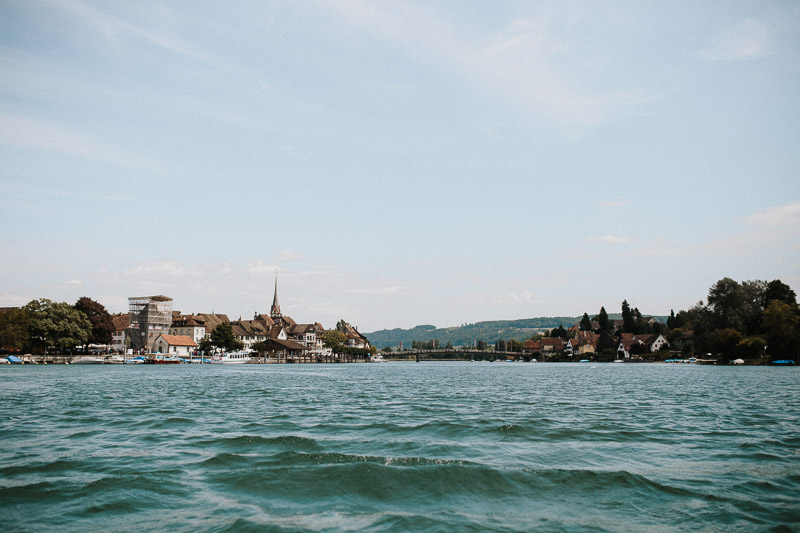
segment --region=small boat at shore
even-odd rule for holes
[[[375,354],[370,357],[370,361],[372,362],[379,363],[386,362],[382,354]]]
[[[77,364],[104,364],[105,359],[102,357],[85,356],[71,362],[73,365]]]
[[[158,354],[151,359],[147,359],[145,363],[158,364],[178,364],[183,363],[181,359],[177,357],[166,357],[162,354]]]

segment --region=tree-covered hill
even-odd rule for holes
[[[422,325],[409,329],[402,329],[382,330],[365,334],[372,345],[381,348],[388,346],[395,347],[400,341],[404,348],[410,348],[413,341],[426,341],[437,340],[441,346],[445,346],[448,342],[453,346],[471,346],[476,341],[481,340],[491,344],[501,339],[514,339],[523,341],[538,333],[555,328],[561,325],[567,328],[580,321],[580,317],[541,317],[528,319],[491,321],[468,324],[456,327],[440,328],[430,325]]]
[[[381,330],[365,334],[372,345],[380,349],[388,346],[394,348],[401,342],[404,349],[410,348],[414,341],[426,342],[436,340],[443,348],[448,342],[453,346],[473,346],[476,341],[483,341],[491,345],[500,340],[511,340],[524,341],[539,333],[544,333],[560,326],[568,328],[580,322],[581,316],[572,317],[540,317],[526,319],[487,321],[453,327],[441,328],[431,325],[420,325],[410,329],[401,329]],[[619,321],[622,317],[621,313],[609,313],[609,319]],[[666,322],[668,316],[654,316],[662,323]]]

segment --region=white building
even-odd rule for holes
[[[192,338],[184,335],[174,335],[162,334],[157,337],[153,345],[153,353],[159,353],[173,355],[181,357],[185,356],[189,357],[198,345]]]

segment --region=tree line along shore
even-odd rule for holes
[[[401,344],[383,346],[385,358],[410,359],[423,352],[440,359],[474,358],[485,353],[484,359],[555,361],[591,360],[596,361],[657,361],[695,357],[725,364],[732,362],[763,363],[788,360],[797,363],[800,344],[800,311],[795,292],[780,280],[767,281],[755,280],[739,282],[727,277],[710,286],[705,304],[702,300],[688,309],[670,313],[665,320],[645,316],[623,299],[619,319],[611,318],[603,306],[594,317],[585,312],[577,324],[565,324],[522,338],[498,338],[492,343],[482,339],[475,339],[467,345],[454,346],[448,341],[442,342],[438,339],[414,340],[409,347]],[[82,297],[74,305],[42,299],[34,300],[22,307],[0,309],[0,353],[43,353],[74,354],[91,344],[109,344],[112,328],[111,317],[103,305],[87,297]],[[217,348],[236,349],[238,345],[227,327],[212,330],[202,347],[205,351]],[[348,350],[342,345],[341,330],[325,331],[323,343],[334,350]],[[375,350],[373,345],[370,350],[358,355],[364,357]]]
[[[496,360],[501,359],[563,362],[583,360],[600,361],[672,361],[694,359],[704,362],[762,364],[783,361],[798,363],[798,349],[800,345],[800,313],[795,292],[780,280],[767,281],[755,280],[739,282],[727,277],[711,285],[706,300],[676,314],[673,309],[665,318],[643,316],[639,310],[623,300],[620,314],[610,315],[603,306],[594,317],[585,312],[579,322],[567,324],[561,319],[559,326],[524,337],[503,338],[501,332],[493,341],[477,338],[467,344],[455,345],[450,341],[437,338],[416,339],[404,346],[399,343],[385,346],[382,351],[389,358],[414,359],[423,353],[427,359],[473,359]],[[436,335],[419,327],[414,330]]]

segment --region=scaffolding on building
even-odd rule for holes
[[[144,297],[129,297],[129,315],[131,348],[135,350],[146,349],[150,352],[157,337],[162,334],[167,334],[172,322],[172,299],[163,295]]]

